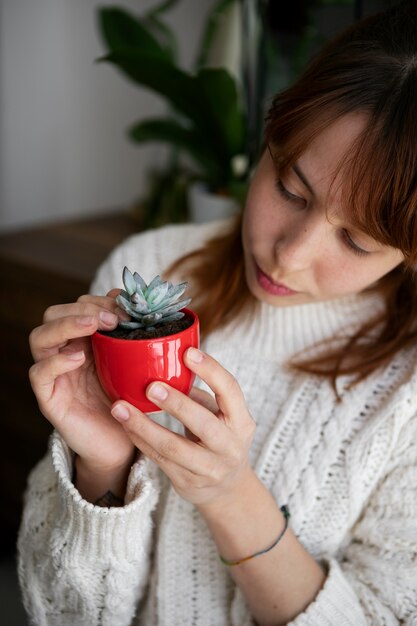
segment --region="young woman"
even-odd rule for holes
[[[268,116],[264,150],[254,175],[243,214],[231,223],[171,226],[137,235],[118,247],[100,270],[91,292],[74,303],[48,308],[43,325],[30,334],[35,363],[29,375],[42,412],[55,428],[48,455],[31,474],[19,540],[19,572],[26,608],[34,624],[92,626],[244,625],[343,626],[414,624],[417,619],[417,274],[417,7],[412,1],[356,24],[328,46],[293,87],[275,98]],[[164,411],[149,417],[122,400],[111,405],[96,379],[89,338],[98,329],[112,329],[122,315],[114,300],[124,264],[148,278],[167,267],[174,279],[189,279],[203,327],[202,351],[188,350],[184,360],[199,378],[189,398],[164,384],[150,384],[147,395]]]

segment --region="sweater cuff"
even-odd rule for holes
[[[151,514],[156,505],[159,493],[159,482],[155,468],[149,460],[142,458],[133,465],[129,475],[125,500],[125,506],[109,508],[97,506],[85,500],[72,483],[73,453],[58,433],[54,431],[51,442],[51,450],[52,462],[57,478],[58,499],[57,518],[55,522],[55,531],[60,540],[71,544],[73,553],[88,554],[92,558],[106,554],[116,554],[121,558],[133,559],[136,552],[143,554],[152,526]],[[137,538],[132,543],[132,537]]]
[[[327,568],[328,572],[325,582],[315,599],[306,609],[293,620],[286,626],[336,626],[367,626],[367,621],[354,591],[344,575],[338,562],[334,559],[322,559],[322,563]],[[232,609],[232,623],[236,626],[251,626],[255,624],[248,611],[242,591],[237,590]]]
[[[355,593],[342,571],[340,566],[336,559],[323,559],[322,563],[328,571],[327,577],[323,586],[313,602],[309,605],[305,611],[296,617],[293,621],[289,622],[287,626],[316,626],[318,623],[321,626],[334,626],[336,623],[339,626],[367,626],[368,623]]]

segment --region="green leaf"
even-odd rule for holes
[[[137,317],[137,315],[130,303],[123,298],[119,294],[116,298],[116,301],[119,306],[127,313],[131,316],[135,318]]]
[[[145,281],[139,273],[135,271],[133,274],[133,276],[138,287],[143,296],[143,292],[146,290],[147,286],[147,285]]]
[[[150,312],[150,307],[147,301],[142,294],[137,291],[132,295],[131,299],[131,303],[130,305],[133,310],[137,313],[141,314],[145,314]]]
[[[133,330],[138,329],[143,327],[143,324],[139,323],[140,322],[126,321],[121,321],[120,320],[119,325],[121,328]]]
[[[176,285],[171,285],[171,287],[169,288],[167,296],[171,299],[178,298],[183,294],[188,286],[188,282],[184,282]]]
[[[113,63],[134,82],[150,89],[162,96],[179,112],[184,119],[188,119],[189,128],[193,128],[198,140],[193,147],[183,139],[183,148],[186,144],[206,171],[208,184],[212,189],[221,188],[231,177],[231,159],[234,155],[245,152],[246,136],[245,123],[236,86],[233,79],[225,69],[202,69],[197,76],[191,76],[164,59],[136,50],[119,50],[109,54],[98,61]],[[138,132],[136,139],[140,136]]]
[[[201,109],[203,102],[194,78],[175,66],[165,59],[140,50],[121,50],[115,51],[97,60],[101,62],[107,62],[115,65],[134,82],[150,89],[162,96],[179,112],[193,121],[197,124],[204,123],[205,118],[204,113]]]
[[[163,282],[163,283],[156,285],[148,295],[148,300],[151,310],[154,311],[161,303],[164,299],[167,293],[169,286],[167,282]]]
[[[157,40],[162,48],[165,50],[167,56],[173,64],[176,64],[179,54],[177,41],[174,33],[165,23],[152,14],[143,19],[143,24]]]
[[[191,302],[191,298],[187,298],[177,302],[177,303],[169,305],[160,309],[159,311],[165,316],[178,311],[183,308],[184,308]]]
[[[207,108],[211,113],[213,121],[212,123],[213,127],[217,128],[218,136],[218,140],[221,141],[230,158],[236,154],[245,152],[246,130],[245,120],[242,110],[239,94],[234,80],[227,70],[220,68],[208,68],[200,70],[196,78]]]
[[[123,270],[122,279],[123,279],[123,283],[127,292],[130,297],[136,290],[136,282],[132,274],[129,269],[125,266]]]
[[[146,298],[150,298],[149,297],[152,292],[154,288],[162,284],[162,282],[160,276],[161,275],[156,275],[148,286],[146,292]]]
[[[146,325],[154,324],[159,321],[162,317],[162,313],[157,312],[153,312],[148,314],[144,316],[143,317],[141,321]]]
[[[183,318],[184,317],[184,313],[180,312],[176,312],[172,314],[165,317],[165,316],[161,319],[161,323],[169,322],[172,321],[176,321]]]
[[[173,118],[155,118],[139,122],[131,127],[128,132],[131,139],[138,143],[153,142],[158,141],[172,144],[188,153],[193,159],[202,169],[210,180],[216,181],[222,178],[224,172],[217,154],[217,146],[213,148],[211,143],[209,143],[204,133],[201,133],[196,127],[186,128]]]
[[[172,63],[172,56],[165,47],[161,46],[157,39],[149,31],[140,20],[136,19],[132,14],[125,10],[117,7],[107,7],[99,9],[98,13],[99,21],[99,27],[104,40],[110,51],[124,50],[126,49],[139,50],[160,58]]]

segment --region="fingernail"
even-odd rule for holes
[[[121,404],[116,404],[111,410],[112,415],[119,421],[124,422],[122,421],[127,421],[129,417],[129,412],[126,406]]]
[[[163,386],[157,383],[155,383],[149,388],[148,395],[152,398],[153,398],[157,400],[164,400],[168,397],[168,393],[167,389]]]
[[[203,353],[199,350],[195,348],[191,347],[187,350],[187,355],[190,360],[191,361],[195,363],[200,363],[203,359]]]
[[[109,311],[101,311],[99,314],[100,319],[104,324],[109,325],[114,325],[117,321],[118,320],[117,316]]]

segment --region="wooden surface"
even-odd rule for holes
[[[48,438],[51,428],[39,411],[28,381],[28,370],[32,363],[28,342],[28,335],[33,328],[41,323],[44,310],[50,305],[75,301],[80,294],[86,293],[97,268],[115,246],[131,234],[139,230],[138,224],[126,213],[116,213],[110,215],[59,223],[0,235],[0,339],[1,343],[0,374],[1,413],[0,424],[0,474],[2,501],[0,520],[0,552],[13,552],[21,511],[22,496],[29,471],[45,452]]]

